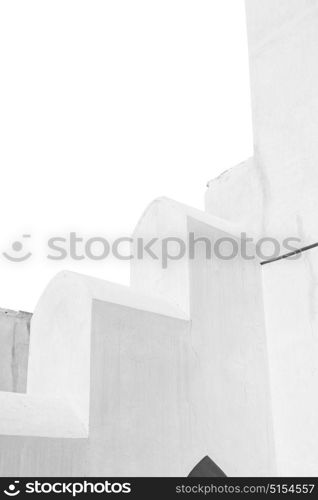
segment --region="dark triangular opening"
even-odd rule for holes
[[[223,471],[209,458],[211,457],[206,456],[198,463],[190,473],[188,477],[227,477]]]

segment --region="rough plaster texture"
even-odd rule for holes
[[[206,195],[206,208],[212,215],[224,217],[230,222],[242,225],[250,237],[276,237],[281,243],[284,238],[297,236],[300,240],[298,248],[317,242],[318,184],[317,164],[318,158],[317,126],[318,120],[318,65],[318,0],[246,0],[249,44],[255,152],[253,158],[229,171],[210,183]],[[316,424],[318,417],[317,387],[318,383],[317,361],[318,317],[318,267],[317,250],[313,249],[294,260],[277,261],[262,267],[266,325],[277,471],[278,475],[318,475],[318,454]]]
[[[234,476],[248,475],[252,476],[275,475],[276,471],[272,419],[271,399],[268,375],[268,360],[264,321],[260,267],[258,263],[244,260],[239,257],[231,260],[222,260],[215,257],[210,261],[205,258],[205,250],[202,244],[197,259],[190,261],[190,288],[191,292],[192,344],[195,351],[204,389],[200,395],[201,411],[205,414],[206,422],[205,431],[209,445],[209,455],[214,457],[224,471],[229,471],[229,475]],[[188,229],[194,232],[197,238],[209,237],[212,241],[229,235],[220,230],[212,228],[192,218],[188,218]]]
[[[28,358],[29,350],[29,339],[31,314],[23,312],[17,312],[5,309],[0,309],[0,391],[8,391],[22,393],[26,391]]]
[[[279,238],[298,236],[302,239],[300,247],[317,241],[318,181],[317,169],[318,155],[317,129],[318,109],[318,68],[317,64],[318,48],[318,0],[246,0],[250,61],[254,141],[255,147],[254,158],[226,173],[218,179],[210,182],[206,197],[206,209],[214,215],[237,221],[251,233],[262,236],[266,234]]]
[[[190,390],[191,381],[187,375],[190,365],[190,354],[187,339],[189,335],[189,325],[187,321],[148,310],[137,310],[131,305],[121,305],[97,299],[92,301],[92,321],[88,337],[91,345],[86,352],[87,360],[93,359],[87,376],[90,383],[89,424],[81,429],[79,423],[83,416],[78,411],[73,413],[73,434],[69,440],[66,425],[66,419],[72,426],[72,420],[63,418],[60,436],[56,436],[56,421],[46,420],[46,437],[31,437],[25,425],[27,437],[12,437],[2,436],[0,440],[0,469],[2,475],[77,476],[174,475],[187,475],[194,461],[200,455],[194,436],[195,427],[191,417],[191,408],[187,396]],[[66,387],[64,397],[70,415],[73,396]],[[34,420],[36,426],[44,410],[38,407]],[[57,409],[61,412],[61,401],[51,398]],[[0,414],[0,433],[5,434],[3,428],[4,416]],[[12,402],[7,394],[7,408],[12,408]],[[47,398],[42,397],[42,401],[43,407],[47,407]],[[10,428],[11,436],[16,433]]]
[[[264,324],[261,272],[260,262],[244,260],[239,256],[235,259],[225,261],[214,257],[206,260],[206,249],[203,239],[208,239],[213,242],[223,237],[231,237],[239,242],[240,227],[168,199],[158,199],[149,207],[136,228],[135,237],[149,237],[154,228],[163,239],[175,234],[185,242],[191,232],[197,241],[194,258],[190,260],[187,255],[182,259],[169,262],[168,269],[163,269],[159,261],[149,260],[145,271],[138,261],[132,263],[131,284],[133,288],[143,292],[166,296],[185,308],[191,319],[191,344],[196,362],[192,370],[192,376],[197,388],[194,392],[195,404],[198,421],[198,441],[206,442],[206,453],[229,475],[270,475],[276,473],[268,369],[267,349]]]
[[[318,381],[318,372],[317,367],[318,349],[317,301],[314,293],[316,285],[313,281],[311,266],[313,261],[318,265],[318,249],[304,253],[302,258],[295,261],[285,259],[263,267],[265,309],[271,391],[273,408],[273,419],[277,467],[277,471],[280,476],[318,476],[318,435],[317,431],[318,409],[317,393]]]
[[[224,262],[206,261],[200,247],[194,260],[184,259],[180,261],[186,277],[181,290],[175,281],[170,292],[177,296],[167,301],[160,287],[169,279],[170,269],[162,269],[156,260],[147,280],[135,282],[133,269],[131,289],[73,273],[61,273],[49,285],[38,303],[32,322],[27,394],[0,393],[0,473],[5,476],[21,475],[50,476],[62,475],[79,476],[169,476],[173,475],[186,476],[204,456],[209,455],[229,475],[271,475],[275,473],[275,463],[261,284],[259,263],[234,260],[229,267]],[[214,238],[228,233],[230,225],[203,213],[167,200],[157,200],[144,215],[138,226],[137,232],[152,221],[157,227],[163,227],[166,210],[170,207],[170,221],[181,222],[185,238],[190,231],[198,237]]]
[[[318,249],[295,261],[285,260],[261,267],[258,261],[206,259],[203,245],[197,244],[195,259],[170,260],[167,269],[153,259],[132,262],[130,289],[73,273],[62,273],[51,282],[39,301],[32,322],[27,394],[0,392],[0,476],[102,476],[187,475],[204,456],[209,455],[228,476],[318,475],[318,448],[316,425],[318,419],[317,318]],[[186,241],[191,231],[198,238],[214,239],[229,235],[238,241],[244,231],[255,237],[270,234],[279,238],[300,234],[303,244],[316,242],[315,218],[317,206],[316,141],[317,105],[317,0],[247,0],[255,143],[255,157],[211,183],[207,195],[207,214],[166,199],[155,200],[146,210],[135,231],[135,237],[179,237]],[[10,377],[11,363],[7,363],[1,383],[13,387]]]
[[[140,239],[149,243],[155,236],[159,241],[150,247],[159,257],[157,261],[150,257],[145,253],[142,259],[135,259],[131,261],[131,285],[134,290],[158,295],[165,298],[174,303],[188,314],[190,314],[189,262],[187,258],[188,252],[186,252],[185,258],[170,259],[165,270],[161,258],[162,253],[162,240],[176,238],[184,242],[187,248],[189,239],[188,216],[217,229],[221,229],[235,236],[240,236],[240,227],[219,217],[215,217],[209,214],[167,198],[158,198],[149,205],[140,219],[135,229],[133,237],[135,243]],[[170,240],[167,253],[172,256],[178,256],[180,247],[179,242],[174,245]],[[136,247],[133,254],[137,254]]]

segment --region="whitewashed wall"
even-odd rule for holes
[[[191,322],[191,333],[190,344],[196,362],[191,372],[195,389],[194,398],[200,424],[201,440],[206,443],[207,454],[229,475],[236,476],[271,475],[276,474],[269,381],[267,350],[264,323],[261,271],[258,261],[246,261],[239,256],[231,260],[222,260],[218,258],[206,259],[206,247],[203,240],[208,239],[213,245],[219,239],[229,237],[240,244],[240,228],[234,224],[167,199],[154,201],[136,227],[135,237],[149,238],[158,233],[161,238],[176,236],[186,242],[191,232],[197,240],[193,259],[185,258],[175,261],[171,260],[167,269],[163,269],[159,261],[150,260],[146,263],[132,261],[132,287],[144,293],[154,293],[162,297],[170,296],[171,301],[182,305],[188,312]]]
[[[212,214],[240,224],[250,237],[257,238],[266,236],[275,237],[281,244],[284,238],[299,237],[298,248],[316,243],[318,239],[317,221],[318,205],[318,93],[318,0],[246,0],[249,44],[254,136],[255,149],[253,158],[234,168],[210,183],[206,195],[206,210]],[[277,471],[279,475],[318,475],[318,458],[315,423],[318,419],[318,373],[317,369],[318,339],[318,267],[317,250],[313,249],[297,260],[284,260],[262,266],[267,339],[269,356]]]
[[[27,395],[0,392],[0,475],[8,475],[186,475],[206,453],[229,475],[318,475],[318,446],[315,429],[318,418],[317,321],[318,262],[315,250],[294,261],[281,261],[261,267],[258,262],[240,259],[207,261],[201,248],[195,260],[176,260],[166,271],[154,261],[140,262],[133,266],[130,289],[86,277],[63,274],[51,283],[39,302],[32,325]],[[214,239],[225,234],[238,239],[242,230],[255,237],[269,235],[279,238],[299,235],[303,244],[316,242],[317,186],[317,90],[318,0],[247,0],[255,144],[255,158],[211,183],[207,194],[207,209],[213,216],[167,200],[158,200],[149,207],[137,227],[135,235],[187,237],[188,231]]]
[[[313,281],[311,268],[313,260],[318,265],[318,248],[309,253],[304,253],[302,258],[292,261],[285,259],[263,267],[266,326],[270,372],[270,380],[276,455],[278,476],[318,476],[318,435],[317,431],[318,409],[318,397],[317,393],[318,381],[318,328],[317,319],[318,305],[315,294],[316,283]]]
[[[250,232],[261,234],[268,233],[274,237],[300,236],[303,245],[317,242],[318,178],[317,164],[318,160],[317,123],[318,117],[318,68],[317,64],[318,40],[318,0],[246,0],[250,61],[254,141],[254,159],[230,171],[211,183],[206,195],[206,207],[209,212],[233,220],[239,220]]]

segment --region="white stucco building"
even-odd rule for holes
[[[32,318],[29,353],[22,347],[13,383],[12,360],[16,341],[0,320],[0,476],[186,476],[201,459],[208,455],[228,476],[318,476],[317,392],[318,380],[318,310],[317,295],[318,249],[314,247],[299,254],[297,259],[281,259],[261,266],[261,259],[247,259],[240,255],[228,260],[215,258],[207,259],[205,245],[197,245],[195,257],[172,260],[166,269],[155,259],[132,260],[130,288],[65,271],[54,278],[41,297]],[[317,243],[316,218],[318,200],[317,143],[318,117],[318,0],[246,0],[249,42],[255,150],[254,157],[208,184],[205,213],[168,199],[156,199],[146,210],[136,227],[134,238],[173,237],[187,241],[190,233],[196,239],[215,241],[226,236],[241,245],[248,235],[255,242],[264,237],[275,238],[281,244],[287,238],[298,238],[299,249]],[[23,315],[19,333],[26,345],[29,317]]]

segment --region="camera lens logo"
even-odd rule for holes
[[[16,254],[14,255],[4,252],[2,254],[6,259],[11,261],[12,262],[21,262],[25,261],[31,257],[32,253],[30,252],[24,252],[24,244],[20,241],[15,241],[11,246],[12,251]],[[31,234],[26,234],[21,237],[25,238],[31,238]]]
[[[19,485],[19,481],[14,481],[14,483],[13,483],[8,486],[8,490],[4,490],[4,493],[8,496],[12,497],[16,496],[20,494],[20,490],[17,489],[17,485]]]

